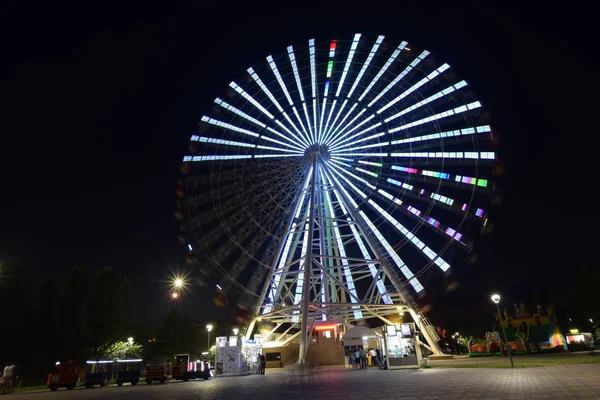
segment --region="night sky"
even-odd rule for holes
[[[496,224],[497,234],[485,240],[481,254],[482,262],[474,266],[458,265],[450,278],[460,283],[453,293],[437,287],[427,290],[434,307],[430,319],[451,329],[468,329],[472,319],[487,320],[492,310],[488,294],[497,290],[510,301],[565,303],[565,292],[560,290],[581,267],[597,266],[595,247],[596,200],[595,145],[598,85],[591,15],[583,10],[547,10],[548,5],[481,9],[476,3],[440,8],[433,3],[419,9],[401,5],[399,9],[356,10],[329,2],[314,7],[307,1],[290,6],[243,8],[225,0],[201,7],[182,0],[161,8],[89,6],[7,5],[0,8],[2,52],[0,99],[0,172],[2,188],[0,199],[0,260],[23,257],[41,277],[49,271],[66,272],[75,264],[95,269],[108,264],[129,275],[136,321],[157,325],[166,309],[164,298],[171,269],[183,264],[186,251],[177,241],[178,223],[173,217],[179,162],[202,114],[210,111],[213,98],[224,93],[229,82],[242,76],[247,68],[270,54],[315,37],[327,40],[333,33],[350,38],[357,32],[372,36],[383,34],[397,42],[405,40],[432,51],[438,60],[446,61],[466,80],[491,115],[491,122],[501,139],[501,151],[506,166],[505,203]],[[196,292],[190,295],[185,311],[193,319],[219,321],[217,309],[199,307],[210,295]]]

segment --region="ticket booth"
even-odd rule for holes
[[[420,368],[422,360],[421,349],[418,343],[418,334],[414,323],[403,323],[401,324],[390,325],[384,326],[383,330],[385,347],[384,352],[387,362],[387,369]]]

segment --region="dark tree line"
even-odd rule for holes
[[[75,266],[65,278],[50,272],[38,286],[29,268],[23,262],[13,261],[0,264],[0,302],[3,306],[1,317],[3,321],[0,330],[0,364],[10,361],[22,365],[25,374],[41,376],[58,360],[83,360],[98,356],[98,350],[117,341],[126,341],[130,330],[129,309],[130,296],[128,278],[123,274],[115,271],[109,266],[102,268],[91,278],[88,269]]]
[[[142,355],[145,360],[167,361],[176,353],[189,353],[196,357],[208,349],[205,322],[192,321],[185,317],[177,307],[172,308],[158,328],[136,323],[130,314],[130,290],[127,276],[107,266],[92,275],[86,268],[75,266],[65,277],[51,272],[38,283],[28,266],[18,260],[0,264],[0,302],[2,309],[0,328],[0,367],[9,360],[21,366],[27,381],[41,382],[56,361],[97,359],[104,357],[107,350],[127,341],[127,337],[133,337],[136,344],[142,345]]]

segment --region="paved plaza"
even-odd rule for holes
[[[320,399],[327,400],[344,399],[511,399],[515,398],[538,399],[600,399],[600,364],[575,364],[569,365],[509,369],[477,368],[463,368],[457,369],[437,368],[414,370],[380,370],[375,368],[367,370],[320,369],[309,372],[287,372],[280,370],[268,370],[266,376],[256,375],[237,377],[219,377],[206,381],[172,382],[162,385],[147,385],[142,383],[134,387],[130,386],[89,389],[80,388],[69,392],[61,388],[58,392],[40,391],[15,395],[18,399],[138,399],[143,400],[166,399],[220,399],[233,400],[244,399],[261,400]]]

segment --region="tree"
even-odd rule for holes
[[[143,345],[132,342],[126,341],[116,341],[118,342],[111,343],[101,346],[98,350],[96,354],[96,358],[101,359],[113,360],[135,358],[141,358],[143,353]]]
[[[130,296],[129,285],[127,277],[123,274],[114,272],[110,266],[107,266],[98,271],[95,276],[92,283],[92,289],[88,301],[86,311],[86,332],[89,344],[91,348],[99,348],[109,343],[113,343],[127,337],[129,324],[129,310]]]
[[[86,268],[78,266],[74,266],[70,272],[65,282],[64,291],[62,298],[61,307],[63,311],[61,323],[64,335],[71,345],[67,350],[70,358],[76,359],[81,357],[81,353],[71,349],[81,349],[85,347],[85,343],[83,339],[86,305],[89,293],[89,274]]]
[[[9,359],[17,363],[31,363],[33,359],[33,352],[29,349],[34,341],[39,340],[34,323],[34,304],[32,300],[33,278],[29,266],[19,259],[0,264],[0,304],[2,304],[2,320],[8,322],[7,327],[3,326],[0,330],[0,344],[0,360]]]

